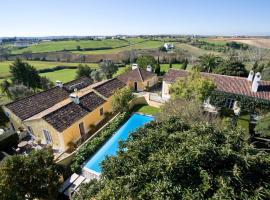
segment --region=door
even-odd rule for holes
[[[83,122],[79,124],[80,134],[81,136],[85,135],[85,131]]]
[[[137,86],[138,88],[137,83],[137,82],[134,82],[134,90],[137,91]]]

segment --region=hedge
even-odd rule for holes
[[[223,107],[225,106],[225,102],[227,98],[233,99],[239,102],[240,104],[241,109],[250,113],[259,112],[265,110],[269,110],[270,108],[270,101],[265,100],[263,99],[236,94],[219,91],[213,91],[210,97],[210,103],[215,106],[219,107]]]
[[[43,73],[52,72],[64,69],[76,69],[79,67],[77,66],[55,66],[57,67],[47,68],[46,68],[38,70],[39,73]]]
[[[72,161],[71,167],[71,171],[79,173],[81,169],[81,165],[95,153],[110,137],[120,126],[129,116],[129,113],[124,112],[126,113],[122,113],[119,115],[112,121],[99,133],[87,143],[82,146],[76,153]]]
[[[18,134],[12,131],[8,131],[10,132],[6,132],[0,136],[0,150],[4,150],[10,148],[10,147],[14,147],[18,144],[19,138]]]

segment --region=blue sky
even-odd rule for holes
[[[41,36],[64,35],[102,35],[125,34],[188,34],[217,35],[270,35],[270,0],[0,0],[0,36]]]

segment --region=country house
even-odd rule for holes
[[[157,74],[153,73],[152,71],[152,67],[149,65],[148,65],[146,70],[140,68],[136,65],[133,65],[132,70],[126,72],[118,76],[117,78],[123,82],[128,86],[130,87],[135,91],[143,91],[147,89],[148,88],[150,88],[157,84],[158,80]]]
[[[213,95],[209,98],[205,100],[204,105],[207,108],[214,111],[218,107],[227,107],[231,109],[235,107],[239,101],[241,108],[247,105],[252,106],[256,109],[256,105],[259,103],[265,107],[269,108],[270,102],[270,81],[265,81],[261,80],[261,74],[250,71],[249,76],[246,78],[242,77],[230,76],[208,73],[201,73],[201,76],[213,80],[214,84],[216,85],[216,89]],[[185,70],[170,69],[165,75],[163,79],[162,88],[162,98],[168,100],[170,97],[170,86],[175,83],[177,79],[181,78],[185,78],[188,76],[189,72]],[[213,101],[215,97],[215,103]]]
[[[55,150],[66,151],[69,147],[70,143],[75,143],[81,139],[90,129],[104,119],[106,113],[112,112],[112,96],[115,90],[125,87],[125,84],[116,78],[92,84],[94,83],[87,77],[82,77],[82,78],[63,84],[59,80],[56,85],[56,86],[50,89],[19,100],[15,101],[3,106],[4,111],[9,118],[11,129],[18,132],[26,132],[34,138],[44,144],[52,145]]]

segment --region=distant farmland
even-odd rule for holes
[[[207,40],[210,42],[221,43],[235,41],[233,42],[238,42],[246,44],[260,48],[263,48],[270,49],[270,40],[269,38],[265,39],[267,38],[212,38]]]
[[[76,51],[77,49],[78,48],[88,50],[94,50],[105,49],[103,50],[118,48],[124,47],[129,45],[130,44],[135,44],[146,41],[144,40],[146,39],[136,38],[133,38],[129,39],[115,39],[93,40],[76,40],[60,41],[56,41],[42,42],[25,48],[19,49],[12,49],[12,54],[21,54],[24,52],[30,51],[33,53],[56,52],[57,51]],[[81,52],[83,51],[78,51]]]

